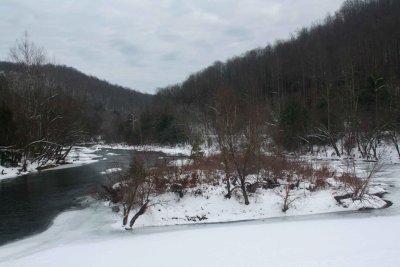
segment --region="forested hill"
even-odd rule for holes
[[[217,108],[223,106],[223,101],[238,102],[236,110],[257,104],[263,107],[264,120],[278,127],[275,131],[275,140],[287,148],[297,147],[311,136],[329,136],[330,143],[346,133],[357,135],[360,129],[366,134],[400,122],[400,0],[347,0],[336,13],[325,18],[322,23],[301,29],[290,38],[265,47],[256,49],[222,63],[218,62],[199,72],[191,75],[182,83],[159,90],[157,98],[168,104],[169,111],[188,125],[202,123],[194,120],[193,112],[209,121]],[[356,140],[351,136],[349,142]]]
[[[137,111],[141,110],[144,106],[150,102],[152,95],[143,93],[116,85],[111,84],[107,81],[101,80],[93,76],[89,76],[79,71],[74,68],[60,65],[48,64],[40,67],[61,85],[60,88],[66,92],[72,97],[80,101],[86,101],[95,106],[100,106],[108,111],[129,112]],[[15,63],[5,62],[0,62],[0,72],[17,72],[22,71],[21,65]]]
[[[153,96],[108,83],[95,77],[86,75],[74,68],[49,64],[34,64],[30,65],[18,63],[0,62],[0,91],[1,97],[0,101],[2,126],[0,142],[4,146],[15,145],[19,147],[35,140],[49,139],[60,143],[64,143],[63,137],[70,135],[70,140],[89,140],[99,136],[108,141],[125,141],[132,128],[132,115],[137,117],[151,100]],[[76,136],[79,131],[80,137]]]

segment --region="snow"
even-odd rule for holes
[[[5,179],[7,179],[23,175],[28,174],[28,173],[37,171],[36,169],[38,166],[37,162],[33,164],[29,164],[27,168],[27,172],[20,172],[21,167],[5,167],[0,165],[0,180]]]
[[[361,154],[357,148],[353,148],[350,155],[346,155],[341,149],[342,145],[342,139],[336,143],[342,155],[339,157],[337,156],[333,148],[329,147],[330,146],[322,147],[314,146],[313,151],[315,153],[309,153],[306,155],[296,155],[302,158],[306,158],[316,160],[334,160],[339,161],[346,158],[346,157],[355,159],[364,160]],[[383,140],[381,144],[377,147],[377,155],[380,160],[388,164],[399,163],[400,159],[396,149],[392,143]],[[370,159],[373,160],[373,157]]]
[[[391,174],[383,172],[372,180],[366,194],[360,200],[344,199],[340,205],[335,199],[335,196],[342,196],[350,193],[348,187],[334,178],[329,178],[325,181],[331,186],[314,191],[309,190],[309,181],[301,182],[299,186],[291,190],[289,200],[293,200],[286,212],[282,211],[284,199],[283,185],[273,189],[264,189],[260,188],[249,196],[250,205],[245,206],[239,190],[229,199],[225,199],[226,190],[220,173],[220,181],[213,185],[200,182],[205,178],[199,171],[200,184],[193,188],[186,189],[183,198],[174,193],[165,193],[153,199],[153,203],[161,203],[149,208],[147,212],[137,220],[134,227],[158,226],[203,223],[228,222],[242,220],[248,220],[316,214],[349,211],[355,211],[365,209],[377,209],[385,207],[389,204],[377,194],[382,195],[389,192],[390,185],[397,177],[400,170],[395,168],[395,172]],[[343,161],[325,159],[315,163],[314,165],[329,165],[340,174],[344,170]],[[362,177],[371,162],[357,161],[357,173]],[[173,166],[181,166],[193,162],[184,158],[169,162]],[[112,226],[116,229],[124,230],[121,226],[122,210]],[[204,175],[218,177],[218,173],[207,173]],[[287,181],[283,180],[279,182],[283,184]]]
[[[92,148],[75,146],[70,152],[66,158],[66,163],[49,169],[43,170],[41,171],[45,171],[57,169],[61,169],[75,167],[96,162],[99,160],[99,156],[95,154],[99,149],[95,148]],[[28,161],[27,168],[27,172],[20,172],[21,166],[15,167],[5,167],[0,165],[0,180],[12,178],[31,173],[38,171],[39,164],[36,162],[32,163]],[[54,163],[50,161],[46,164],[50,165]]]
[[[92,163],[98,161],[99,157],[99,156],[93,153],[97,152],[99,149],[94,148],[82,147],[75,146],[68,155],[66,161],[75,164],[85,164]]]
[[[400,240],[399,215],[380,217],[349,215],[343,218],[302,218],[286,221],[279,220],[246,222],[217,225],[145,228],[122,232],[107,228],[108,223],[103,208],[93,208],[84,210],[67,212],[60,215],[49,230],[39,235],[1,247],[0,254],[0,267],[38,266],[42,267],[85,266],[189,266],[193,267],[202,266],[308,266],[340,266],[344,267],[373,266],[397,267],[400,261],[398,246]]]
[[[109,168],[111,169],[106,169],[106,170],[101,172],[101,174],[111,174],[116,173],[122,171],[122,169],[120,168]]]
[[[108,149],[123,150],[127,150],[144,151],[161,152],[170,155],[184,155],[189,156],[191,151],[191,146],[189,145],[166,146],[154,145],[146,145],[132,146],[123,144],[119,144],[103,145],[100,144],[98,145],[93,146],[93,148],[98,149]]]
[[[188,144],[179,144],[174,146],[156,145],[158,144],[150,145],[140,145],[132,146],[124,144],[99,144],[92,147],[98,149],[107,149],[124,150],[147,151],[156,152],[160,152],[168,155],[177,156],[181,155],[182,156],[190,156],[192,148],[192,146]],[[217,147],[207,147],[205,144],[201,146],[201,150],[203,151],[206,156],[213,154],[217,152]]]
[[[233,195],[232,199],[227,199],[223,196],[226,194],[225,188],[221,186],[208,186],[204,185],[192,189],[181,198],[176,193],[166,193],[153,199],[153,203],[159,203],[161,204],[150,207],[147,212],[138,219],[134,227],[160,226],[201,223],[211,223],[272,218],[277,217],[285,217],[346,211],[356,211],[360,209],[373,208],[381,208],[385,206],[386,202],[380,198],[372,195],[367,195],[361,200],[352,201],[351,199],[342,201],[342,205],[338,204],[334,197],[338,193],[334,190],[328,189],[312,192],[301,189],[293,190],[291,199],[296,198],[285,213],[282,211],[283,203],[283,198],[281,188],[277,188],[273,190],[258,189],[255,194],[251,194],[249,198],[251,205],[244,205],[239,193],[237,196]],[[123,230],[122,224],[122,210],[118,216],[114,217],[113,228]]]
[[[193,161],[189,159],[176,159],[178,160],[174,160],[170,161],[168,165],[170,166],[174,166],[179,167],[186,165],[191,164]]]

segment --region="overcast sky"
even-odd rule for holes
[[[1,0],[0,9],[0,60],[8,59],[8,50],[26,29],[34,43],[45,47],[49,55],[56,59],[56,63],[72,66],[84,72],[123,86],[145,92],[154,93],[157,88],[183,81],[189,74],[200,70],[218,60],[223,61],[253,48],[262,47],[278,39],[286,38],[300,28],[321,20],[329,13],[333,14],[341,5],[343,0],[181,0]]]

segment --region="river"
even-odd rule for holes
[[[107,155],[111,150],[102,149],[96,152],[100,159],[97,162],[80,166],[43,171],[15,178],[8,179],[0,181],[0,245],[26,237],[46,230],[51,224],[54,218],[60,213],[69,209],[76,209],[81,208],[81,198],[96,191],[100,190],[100,184],[110,178],[106,175],[100,174],[107,169],[116,167],[123,168],[128,166],[130,157],[132,153],[138,154],[144,157],[147,162],[152,162],[161,157],[162,153],[152,152],[136,152],[124,150],[112,150],[112,155]]]

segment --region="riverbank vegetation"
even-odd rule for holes
[[[151,167],[138,157],[134,157],[129,168],[125,171],[109,172],[109,183],[103,185],[99,195],[100,199],[105,200],[121,217],[123,226],[130,230],[138,220],[142,226],[158,225],[182,224],[200,222],[216,222],[281,216],[286,213],[291,214],[303,214],[350,210],[384,208],[392,205],[381,197],[387,192],[385,185],[374,183],[382,164],[378,162],[365,163],[350,159],[339,166],[331,165],[329,161],[322,163],[314,163],[306,159],[291,158],[283,155],[268,155],[261,153],[248,164],[244,175],[242,169],[229,160],[227,165],[225,155],[220,152],[209,156],[169,161],[161,160]]]

